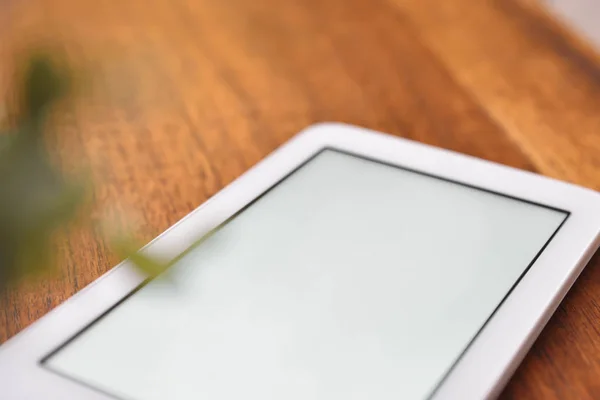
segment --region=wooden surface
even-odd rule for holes
[[[141,239],[148,239],[161,232],[308,124],[326,120],[353,123],[573,182],[600,190],[600,70],[596,54],[529,2],[453,0],[315,0],[293,1],[265,0],[30,0],[13,4],[13,14],[0,27],[1,89],[10,87],[15,54],[35,42],[60,43],[73,63],[88,72],[88,88],[73,108],[66,107],[56,116],[50,136],[65,170],[75,172],[83,161],[95,181],[93,219],[128,212],[137,221]],[[595,257],[560,307],[506,389],[502,398],[547,399],[600,399],[600,257]],[[58,276],[6,293],[0,300],[0,343],[8,339],[112,267],[118,261],[94,232],[72,229],[68,240],[59,242],[58,252],[63,261]]]

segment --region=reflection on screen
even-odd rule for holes
[[[164,399],[264,399],[423,399],[431,393],[563,221],[566,213],[327,149],[252,204],[174,266],[175,290],[167,290],[156,282],[149,283],[45,361],[49,369],[117,397],[139,400]]]

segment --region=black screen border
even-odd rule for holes
[[[440,388],[457,365],[468,351],[473,343],[498,310],[531,268],[571,215],[570,211],[478,186],[457,180],[441,176],[396,164],[331,146],[324,146],[302,162],[216,227],[213,231],[219,230],[306,165],[325,152],[331,151],[409,172],[442,181],[536,206],[562,213],[565,217],[543,246],[524,270],[481,326],[475,333],[458,356],[439,379],[426,398],[430,399]],[[50,372],[116,400],[128,400],[69,375],[51,368],[46,362],[113,311],[149,283],[153,279],[146,279],[135,288],[72,336],[40,359],[39,365]],[[197,243],[192,245],[172,261],[171,266],[196,247]]]

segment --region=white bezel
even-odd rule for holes
[[[333,123],[322,123],[307,128],[147,245],[143,251],[173,259],[209,231],[234,214],[322,148],[331,147],[537,203],[569,211],[570,215],[551,241],[459,359],[433,395],[432,399],[474,399],[495,397],[510,377],[557,306],[597,248],[600,240],[600,195],[590,190],[472,157],[356,127]],[[41,366],[40,360],[114,305],[142,282],[143,278],[124,261],[0,347],[0,394],[8,399],[77,399],[106,400],[115,398],[60,376]]]

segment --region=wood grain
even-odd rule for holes
[[[94,207],[89,214],[95,221],[108,214],[124,225],[118,215],[133,215],[141,239],[148,240],[178,220],[302,128],[313,122],[329,120],[353,123],[576,183],[600,190],[600,60],[589,47],[549,17],[534,3],[521,1],[347,0],[262,1],[236,0],[33,0],[15,3],[9,22],[0,28],[0,94],[11,86],[16,58],[29,46],[49,43],[61,49],[75,66],[86,72],[86,86],[74,103],[59,109],[48,136],[65,171],[77,174],[82,164],[94,180]],[[600,257],[595,258],[575,285],[504,392],[503,398],[550,399],[600,399],[600,340],[599,329]],[[0,296],[0,343],[11,337],[102,274],[118,262],[97,233],[74,228],[56,246],[62,265],[56,276],[17,288]]]

